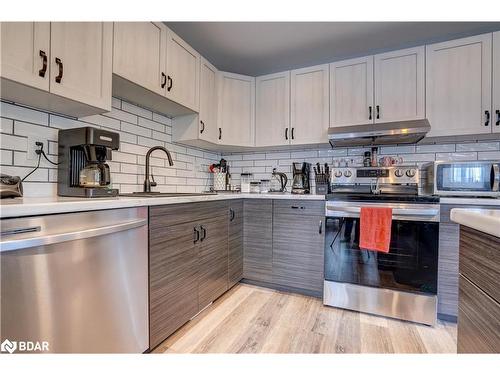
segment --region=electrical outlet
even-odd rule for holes
[[[39,148],[40,147],[36,145],[36,142],[40,142],[43,143],[44,150],[47,152],[48,150],[48,142],[42,138],[30,135],[28,139],[27,160],[38,160],[39,155],[35,153]]]

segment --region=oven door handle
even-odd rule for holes
[[[418,216],[433,217],[439,214],[439,208],[406,208],[402,209],[394,208],[392,211],[393,216],[402,216],[400,217],[409,216]],[[327,206],[327,211],[334,212],[341,212],[351,214],[355,214],[359,215],[362,207],[337,207]]]

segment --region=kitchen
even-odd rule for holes
[[[95,353],[330,353],[500,353],[500,297],[497,293],[500,265],[500,22],[405,23],[315,22],[298,23],[178,22],[54,22],[1,22],[1,227],[0,256],[2,297],[1,318],[2,352]],[[264,47],[288,46],[289,51],[256,55],[255,60],[241,58],[262,43],[248,44],[249,35],[258,41],[277,34]],[[327,40],[334,53],[306,46],[312,40]],[[357,30],[358,44],[345,36]],[[300,38],[287,37],[293,30],[302,34]]]

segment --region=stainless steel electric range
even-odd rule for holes
[[[431,325],[435,325],[437,314],[437,288],[439,221],[439,198],[418,195],[420,179],[419,170],[415,167],[365,167],[361,168],[339,168],[332,170],[330,183],[333,193],[326,196],[326,227],[324,283],[324,292],[323,301],[326,305],[385,316]],[[384,253],[359,248],[360,228],[360,209],[364,206],[392,207],[392,215],[391,235],[389,253]]]

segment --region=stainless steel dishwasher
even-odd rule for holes
[[[8,219],[1,220],[0,263],[1,297],[0,302],[1,340],[47,342],[51,353],[141,353],[147,350],[149,345],[148,296],[148,252],[147,207],[142,207]]]

